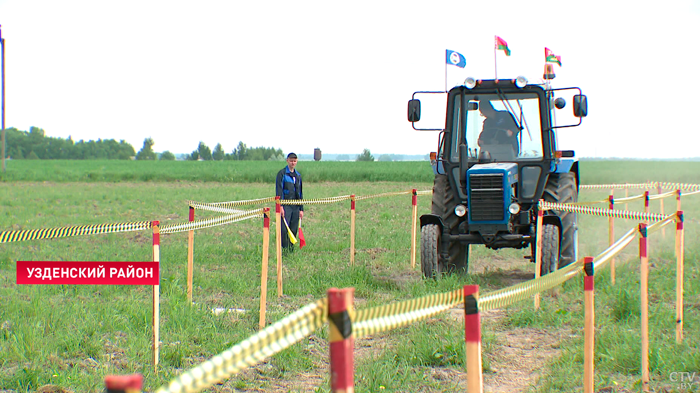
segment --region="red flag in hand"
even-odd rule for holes
[[[298,231],[299,245],[300,249],[304,247],[306,244],[302,228],[299,228]]]

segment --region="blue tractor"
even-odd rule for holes
[[[476,80],[468,77],[463,85],[454,87],[448,92],[415,92],[408,104],[408,119],[416,130],[440,130],[437,152],[431,154],[431,162],[435,174],[431,213],[420,216],[421,236],[421,265],[424,276],[434,278],[452,272],[467,273],[470,244],[482,244],[493,250],[504,248],[529,249],[529,258],[535,262],[537,208],[539,200],[561,203],[577,202],[580,169],[573,151],[557,150],[556,131],[564,127],[578,126],[587,114],[587,99],[578,87],[558,89],[551,88],[549,82],[554,74],[545,74],[545,83],[530,84],[522,77],[511,80]],[[577,219],[575,213],[548,211],[544,213],[542,229],[543,249],[542,275],[577,260]],[[421,117],[421,102],[417,97],[423,94],[446,94],[447,101],[444,128],[415,128]],[[556,124],[557,114],[564,118],[567,96],[570,100],[573,113],[568,124]]]

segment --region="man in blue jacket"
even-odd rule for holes
[[[296,153],[289,153],[287,157],[287,165],[278,172],[276,179],[276,196],[278,196],[283,200],[299,200],[303,199],[302,184],[302,178],[300,173],[295,170],[298,161]],[[297,236],[299,221],[303,216],[303,205],[283,205],[281,208],[281,214],[286,220],[292,233]],[[282,247],[292,252],[295,246],[290,242],[286,228],[283,226],[281,235]]]

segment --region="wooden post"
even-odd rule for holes
[[[676,192],[677,206],[677,211],[681,211],[681,190],[679,189],[678,188]]]
[[[649,202],[649,190],[645,191],[644,195],[645,213],[650,213]],[[648,217],[645,221],[645,225],[649,225],[649,221]]]
[[[264,208],[263,229],[263,245],[262,256],[261,279],[260,311],[259,322],[259,329],[261,330],[265,327],[266,319],[266,300],[267,290],[268,268],[269,235],[270,219],[270,208]]]
[[[679,345],[683,340],[683,325],[684,281],[684,232],[683,211],[677,211],[676,234],[676,246],[677,268],[676,293],[677,297],[676,304],[676,341]]]
[[[649,392],[649,343],[648,320],[648,277],[649,273],[648,250],[647,225],[643,223],[639,224],[640,240],[639,246],[640,264],[641,310],[641,343],[642,357],[641,361],[642,381],[642,392]]]
[[[155,371],[159,362],[159,285],[154,285],[152,293],[152,331],[153,335],[152,354],[152,358]],[[159,221],[152,221],[153,239],[153,262],[160,262],[159,252],[160,244],[160,238]],[[160,278],[160,265],[159,267],[159,280]]]
[[[478,285],[464,285],[465,317],[465,348],[467,380],[467,392],[472,393],[476,392],[479,393],[483,392],[483,379],[482,368],[481,345],[481,332],[480,315],[478,307]]]
[[[660,214],[663,215],[664,215],[664,198],[661,198],[659,199],[660,203]],[[661,194],[663,190],[660,184],[658,184],[657,187],[658,194]],[[665,238],[666,238],[666,230],[665,225],[662,229],[662,237]]]
[[[356,215],[355,208],[355,195],[351,195],[351,217],[350,240],[350,262],[351,266],[354,266],[355,258],[355,219]]]
[[[613,245],[615,241],[614,228],[614,217],[611,215],[609,218],[609,247]],[[615,275],[615,257],[613,256],[610,262],[611,284],[615,285],[616,276]],[[609,210],[614,210],[614,188],[609,196]]]
[[[413,188],[412,193],[412,219],[411,242],[411,268],[414,270],[416,262],[416,252],[417,218],[417,190]]]
[[[194,236],[194,229],[188,231],[188,250],[187,273],[187,298],[189,303],[193,305],[193,295],[192,297],[193,289],[193,258]],[[193,222],[195,215],[195,211],[194,207],[190,206],[189,209],[189,222]]]
[[[352,329],[352,319],[354,315],[353,304],[354,288],[348,288],[342,289],[332,288],[327,291],[328,301],[329,336],[330,346],[330,368],[331,374],[330,378],[331,392],[336,393],[354,393],[354,356],[353,352],[354,344],[354,339]]]
[[[277,286],[278,298],[283,297],[282,267],[282,250],[281,237],[282,229],[281,206],[281,200],[279,196],[275,197],[276,219],[276,242],[277,264]]]
[[[542,246],[543,238],[542,240],[543,215],[544,211],[541,207],[543,200],[544,199],[540,199],[538,206],[538,213],[536,227],[536,242],[535,255],[536,259],[535,264],[535,272],[534,276],[536,280],[541,277],[541,270],[543,258]],[[540,296],[539,292],[534,295],[534,308],[537,310],[540,306]]]
[[[625,198],[629,197],[629,188],[627,187],[625,187]],[[624,210],[629,210],[628,208],[628,204],[626,201],[625,205]]]
[[[594,356],[595,334],[595,313],[594,290],[594,274],[593,257],[586,257],[584,261],[584,270],[585,274],[584,281],[584,294],[585,312],[584,331],[585,335],[584,356],[584,393],[594,393]]]

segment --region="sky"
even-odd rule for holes
[[[106,139],[125,140],[138,151],[147,137],[154,139],[156,152],[190,153],[202,142],[213,148],[218,142],[229,153],[242,141],[249,147],[267,146],[309,155],[318,147],[325,154],[359,154],[366,148],[376,154],[426,154],[437,149],[438,132],[415,132],[406,118],[407,103],[414,91],[439,90],[462,84],[465,78],[492,79],[497,68],[499,80],[523,75],[533,82],[542,80],[545,46],[561,57],[562,67],[555,66],[554,88],[579,87],[588,98],[589,114],[581,126],[562,130],[558,136],[560,149],[575,150],[578,157],[676,158],[699,157],[700,122],[696,121],[700,27],[700,0],[636,1],[352,1],[188,1],[0,0],[0,23],[5,41],[6,126],[28,131],[31,126],[43,128],[47,136],[87,140]],[[465,69],[445,64],[446,48],[465,55]],[[494,59],[494,35],[504,38],[512,52],[509,58],[500,50]]]

